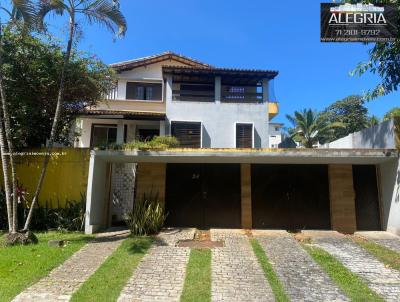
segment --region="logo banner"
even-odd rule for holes
[[[356,4],[344,3],[346,4],[332,3],[321,3],[321,42],[389,42],[393,41],[397,38],[398,30],[398,10],[396,5],[380,4],[364,4],[360,3]]]

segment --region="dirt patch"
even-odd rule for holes
[[[245,229],[244,231],[246,236],[252,238],[253,236],[252,230],[248,229]]]
[[[294,239],[301,243],[310,244],[312,242],[311,237],[308,236],[303,234],[304,233],[297,233],[293,234]]]

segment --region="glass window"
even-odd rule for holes
[[[142,86],[137,86],[136,89],[136,99],[138,100],[142,100],[146,99],[144,97],[144,87]]]
[[[93,125],[92,127],[91,148],[105,146],[114,143],[116,143],[117,133],[117,126],[115,125]]]
[[[148,100],[152,100],[153,98],[153,87],[149,86],[147,87],[146,88],[146,95],[145,99]]]

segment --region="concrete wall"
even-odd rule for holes
[[[331,228],[334,230],[345,233],[354,233],[356,229],[355,199],[355,195],[353,185],[353,180],[352,165],[329,165],[329,187],[330,201],[331,223]]]
[[[375,148],[394,149],[396,148],[395,129],[395,125],[394,120],[390,120],[372,127],[349,135],[345,137],[325,145],[322,147],[335,148]]]
[[[381,204],[382,213],[381,214],[382,225],[383,229],[394,233],[400,236],[400,164],[399,159],[395,160],[392,160],[379,165],[380,190]]]

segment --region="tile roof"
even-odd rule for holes
[[[95,110],[87,109],[80,113],[84,116],[121,116],[125,119],[151,119],[153,118],[158,120],[161,119],[165,119],[166,115],[164,112],[141,111],[129,110]]]

